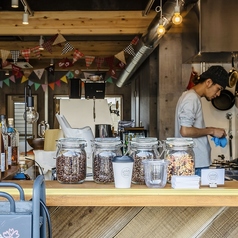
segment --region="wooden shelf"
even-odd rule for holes
[[[97,184],[92,181],[88,181],[81,184],[61,184],[56,181],[46,181],[46,205],[49,206],[177,206],[175,207],[186,206],[200,207],[207,206],[238,206],[238,182],[234,181],[227,181],[224,186],[220,186],[216,188],[205,187],[203,186],[199,189],[172,189],[170,184],[167,184],[165,188],[159,189],[153,189],[149,188],[144,185],[132,185],[130,189],[118,189],[114,188],[114,184]],[[30,199],[32,196],[33,181],[17,181],[13,180],[22,186],[25,192],[26,199]],[[11,188],[1,188],[1,190],[9,193],[16,198],[18,197],[18,191]]]

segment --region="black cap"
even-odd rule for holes
[[[221,66],[211,66],[207,71],[203,72],[200,76],[202,78],[208,79],[208,78],[212,79],[213,82],[220,85],[221,86],[225,89],[226,87],[229,83],[229,75],[227,71]]]

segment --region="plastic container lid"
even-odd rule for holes
[[[115,156],[112,160],[113,163],[130,163],[134,162],[134,159],[132,157],[128,156]]]
[[[194,142],[192,138],[167,138],[166,143],[169,146],[175,146],[179,147],[180,146],[193,146],[194,144]]]

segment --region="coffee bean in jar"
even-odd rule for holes
[[[163,152],[159,153],[159,148],[161,145],[160,141],[156,138],[152,137],[146,137],[144,138],[133,138],[129,143],[129,154],[134,160],[134,162],[132,174],[132,183],[135,184],[145,184],[144,166],[143,161],[144,160],[159,160]]]
[[[121,156],[122,154],[121,147],[122,149],[122,143],[119,138],[112,138],[108,137],[106,138],[95,138],[94,142],[93,143],[93,180],[97,183],[110,183],[114,182],[112,159],[116,156]]]
[[[194,153],[193,150],[194,143],[192,138],[167,138],[166,143],[165,141],[166,148],[165,157],[169,162],[167,180],[169,184],[173,175],[183,176],[190,175],[194,175],[195,173]]]
[[[63,138],[58,141],[57,146],[58,148],[56,156],[56,173],[57,181],[61,183],[66,183],[70,184],[83,183],[86,177],[86,158],[87,158],[85,150],[86,142],[85,140],[78,138]]]

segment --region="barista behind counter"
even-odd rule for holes
[[[211,161],[211,148],[208,139],[208,135],[218,138],[226,138],[226,133],[223,128],[207,127],[205,125],[203,114],[201,99],[203,97],[210,101],[220,95],[221,90],[225,89],[229,82],[229,75],[223,67],[218,65],[214,66],[211,66],[208,70],[204,72],[199,76],[195,72],[193,82],[195,85],[189,90],[184,92],[179,99],[176,107],[175,118],[175,137],[190,137],[194,139],[195,145],[194,149],[195,157],[195,174],[201,177],[201,168],[209,168]]]

